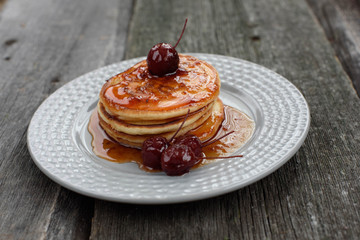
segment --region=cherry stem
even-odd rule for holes
[[[201,159],[219,159],[228,158],[243,157],[243,155],[233,155],[235,156],[230,156],[216,157],[198,157]]]
[[[229,135],[233,133],[234,133],[234,131],[230,131],[232,132],[227,133],[224,135],[218,138],[211,141],[208,141],[203,144],[205,145],[202,145],[202,148],[207,147],[205,146],[211,145],[211,144],[216,142]]]
[[[189,115],[190,111],[190,109],[188,109],[188,111],[183,121],[180,126],[172,137],[169,141],[170,144],[172,141],[178,133],[183,126]]]
[[[184,26],[181,34],[180,37],[177,42],[174,46],[174,50],[176,48],[182,37],[186,27],[187,21],[189,19],[186,18]]]

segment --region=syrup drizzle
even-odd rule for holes
[[[203,125],[189,132],[197,136],[201,139],[217,131],[215,135],[211,139],[219,137],[231,131],[234,131],[234,133],[202,149],[206,157],[216,157],[227,156],[236,151],[250,139],[255,129],[255,123],[247,115],[232,107],[224,105],[224,113],[225,117],[220,126],[214,124],[217,120],[210,117]],[[141,153],[140,149],[133,148],[124,146],[118,143],[108,136],[99,124],[99,119],[97,111],[95,109],[90,118],[88,129],[93,138],[92,141],[93,152],[99,157],[113,162],[122,163],[134,162],[138,164],[140,168],[146,171],[154,171],[147,168],[142,164]],[[215,160],[205,159],[202,162],[194,167],[198,167],[213,161]]]
[[[112,80],[106,83],[102,88],[100,95],[110,108],[121,108],[133,110],[145,110],[158,111],[171,110],[194,104],[199,104],[202,102],[206,102],[215,97],[219,91],[220,85],[214,69],[206,64],[190,56],[184,55],[180,55],[180,62],[179,67],[174,73],[159,77],[152,75],[148,70],[146,60],[142,61],[131,68],[111,78]]]

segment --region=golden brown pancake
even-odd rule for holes
[[[127,121],[148,121],[169,119],[183,116],[189,111],[194,112],[206,106],[218,97],[220,88],[220,80],[216,69],[207,63],[191,56],[179,54],[180,60],[179,67],[176,73],[163,77],[159,77],[151,75],[148,70],[146,60],[142,61],[125,71],[111,78],[102,88],[100,94],[100,102],[111,116]]]
[[[210,116],[205,122],[198,127],[193,129],[188,132],[188,134],[192,134],[198,136],[201,141],[205,141],[209,139],[210,139],[216,135],[219,129],[222,124],[225,117],[224,108],[222,101],[218,98],[213,108],[212,114]]]
[[[209,127],[212,126],[220,126],[223,119],[223,104],[221,100],[217,99],[211,109],[201,116],[198,120],[191,124],[186,127],[183,127],[179,132],[177,136],[183,135],[192,130],[196,132],[196,130],[202,128],[202,131],[206,131],[207,133],[199,136],[200,140],[204,141],[214,136],[216,133],[218,127],[214,128]],[[136,135],[132,135],[121,132],[114,129],[99,116],[100,126],[106,131],[108,135],[118,142],[124,145],[134,147],[141,147],[143,142],[149,137],[158,136],[163,136],[169,140],[173,135],[177,131],[173,131],[160,134]]]
[[[186,115],[190,112],[187,118],[179,132],[178,136],[182,135],[192,130],[197,129],[209,119],[215,120],[214,116],[218,116],[223,114],[223,104],[218,98],[220,87],[220,80],[217,71],[212,66],[205,62],[197,59],[191,56],[183,55],[179,55],[180,59],[179,67],[175,73],[161,77],[155,76],[149,73],[146,60],[142,61],[125,71],[109,79],[104,85],[101,90],[97,111],[98,111],[100,124],[107,134],[120,143],[134,147],[141,147],[142,143],[149,137],[156,136],[161,136],[170,139],[178,129],[183,122]],[[212,129],[204,138],[209,138],[214,134]],[[208,125],[214,125],[219,124],[216,122],[208,122]]]
[[[99,101],[98,105],[98,109],[99,117],[110,126],[117,131],[122,132],[127,134],[136,135],[159,134],[167,132],[176,131],[180,126],[184,120],[184,117],[174,119],[170,119],[166,122],[160,123],[154,124],[148,124],[142,125],[129,123],[123,120],[118,119],[112,116],[104,109],[103,105]],[[213,102],[191,114],[190,113],[183,125],[184,128],[192,124],[209,111],[211,111],[214,103]]]

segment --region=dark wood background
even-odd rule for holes
[[[239,0],[221,1],[209,0],[199,1],[123,0],[89,1],[71,0],[0,0],[0,239],[260,239],[360,239],[360,100],[360,2],[355,0]],[[237,191],[215,198],[183,204],[152,206],[132,205],[107,202],[83,196],[63,188],[46,177],[34,164],[27,149],[26,132],[31,117],[42,101],[62,85],[83,74],[108,64],[135,57],[146,55],[151,46],[159,42],[174,42],[178,39],[185,17],[189,18],[188,27],[178,48],[178,52],[192,52],[213,53],[232,56],[255,62],[273,70],[286,77],[300,89],[310,106],[312,122],[308,136],[300,150],[281,168],[264,179]]]

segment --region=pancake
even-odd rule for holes
[[[102,88],[100,94],[100,102],[108,113],[112,116],[127,122],[152,121],[166,120],[183,116],[187,113],[189,108],[192,113],[206,106],[212,102],[218,97],[220,89],[220,80],[216,69],[207,63],[191,56],[179,54],[180,61],[178,70],[173,74],[162,77],[151,75],[148,71],[146,60],[143,60],[127,70],[109,79]]]
[[[98,105],[98,109],[99,117],[110,126],[117,131],[133,135],[142,135],[155,134],[159,134],[167,132],[176,131],[182,123],[185,116],[178,118],[174,119],[170,119],[166,122],[155,124],[148,124],[142,125],[129,123],[112,116],[104,109],[103,105],[99,101]],[[195,122],[205,114],[209,111],[211,111],[214,103],[212,102],[206,106],[196,111],[197,112],[190,113],[185,122],[183,127],[187,127]]]
[[[221,102],[216,104],[215,105],[213,111],[209,118],[202,124],[198,127],[189,131],[188,134],[192,134],[198,137],[201,141],[205,141],[210,139],[214,137],[217,133],[220,128],[220,127],[225,119],[224,106],[221,100],[220,99],[216,100]]]
[[[179,132],[177,136],[183,135],[192,130],[195,131],[203,126],[202,131],[206,130],[208,133],[198,137],[203,141],[210,139],[216,134],[217,128],[209,128],[209,126],[220,126],[223,119],[223,102],[219,99],[217,99],[211,109],[201,116],[198,120],[191,124],[186,127],[183,127]],[[145,140],[150,137],[157,136],[163,136],[169,140],[177,130],[160,134],[136,135],[132,135],[121,132],[114,129],[99,116],[100,124],[107,134],[116,141],[126,146],[135,147],[140,148]]]
[[[167,119],[153,120],[138,120],[126,121],[126,123],[134,125],[146,126],[147,125],[156,125],[173,123],[178,122],[176,123],[182,122],[186,115],[185,113],[185,115],[178,117],[171,118]],[[205,107],[206,108],[207,108],[214,104],[214,101],[206,106],[194,112],[191,112],[188,117],[188,120],[186,121],[191,120],[189,119],[196,116],[192,116],[202,111],[206,111]],[[125,120],[122,120],[118,119],[118,120],[123,121]]]

